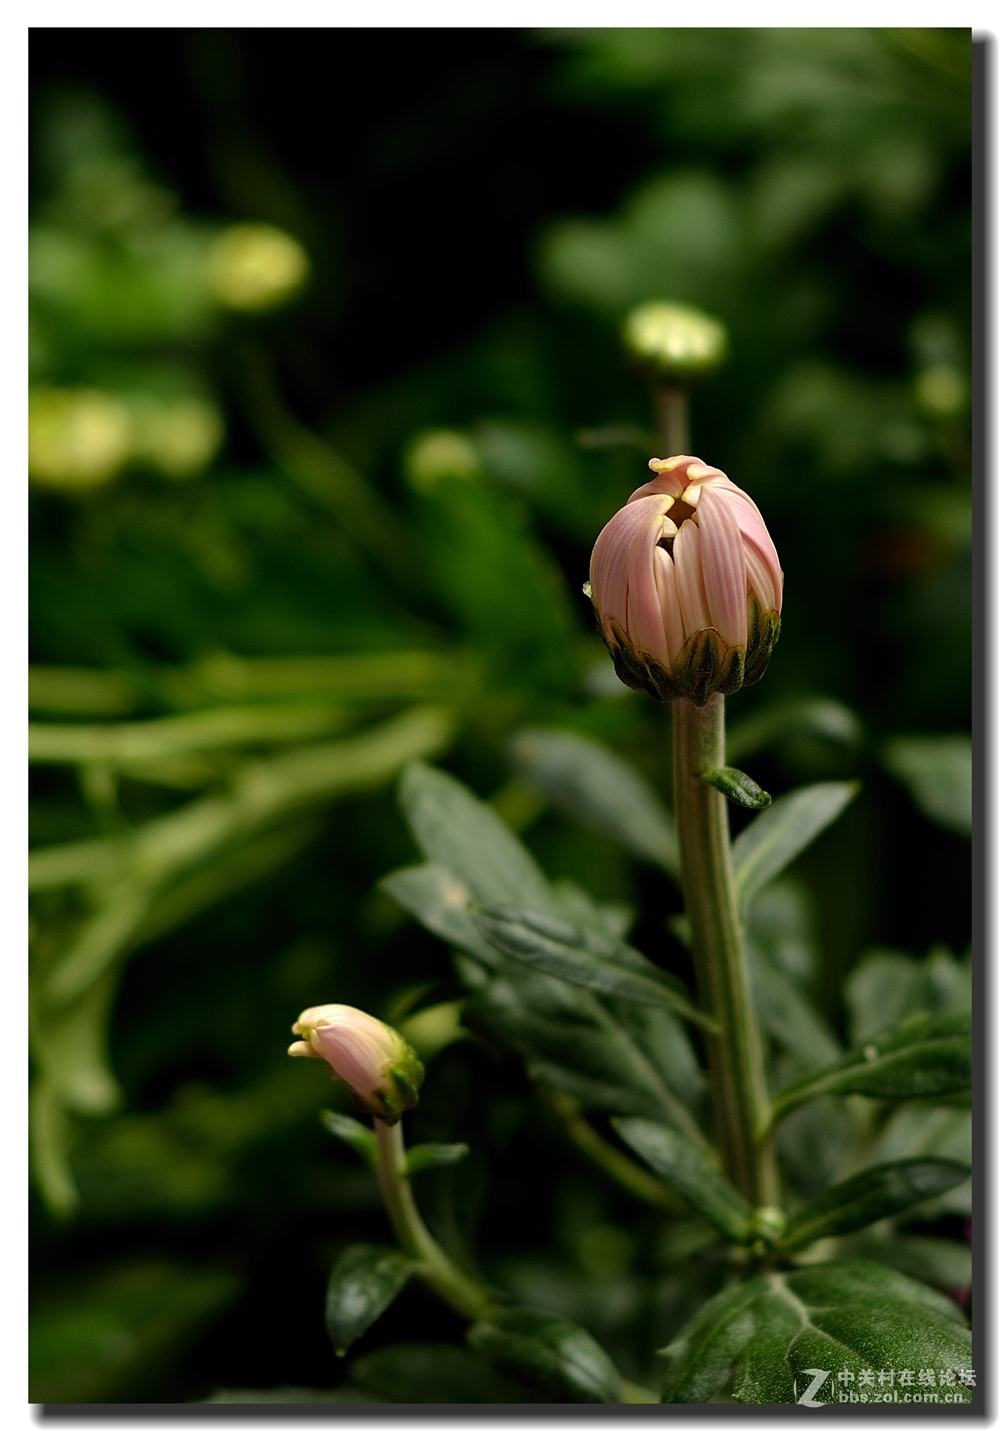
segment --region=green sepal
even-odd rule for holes
[[[762,1235],[762,1229],[754,1221],[754,1210],[741,1193],[716,1170],[699,1148],[681,1134],[662,1124],[639,1117],[612,1118],[612,1125],[623,1141],[674,1188],[689,1206],[701,1213],[731,1240],[738,1243],[747,1243]]]
[[[793,1213],[778,1244],[779,1252],[801,1247],[820,1238],[853,1232],[944,1192],[967,1178],[970,1170],[966,1165],[951,1160],[911,1158],[875,1166],[832,1186]]]
[[[819,1367],[830,1372],[817,1390],[816,1401],[836,1401],[840,1387],[838,1373],[877,1373],[885,1369],[905,1367],[957,1370],[971,1367],[971,1335],[956,1304],[948,1297],[881,1264],[859,1260],[826,1263],[787,1272],[772,1272],[726,1288],[703,1305],[662,1353],[671,1360],[661,1400],[672,1404],[706,1403],[733,1377],[732,1398],[743,1404],[793,1404],[806,1394]]]
[[[770,1121],[772,1125],[795,1108],[818,1097],[852,1093],[875,1098],[897,1099],[934,1098],[963,1092],[971,1086],[971,1053],[970,1018],[964,1014],[937,1016],[925,1013],[915,1015],[845,1055],[839,1062],[810,1072],[786,1085],[772,1099]]]
[[[435,1143],[427,1143],[415,1146],[407,1151],[405,1165],[405,1177],[411,1177],[417,1173],[430,1168],[452,1165],[465,1157],[470,1151],[468,1145],[462,1142],[453,1144]]]
[[[371,1326],[393,1301],[418,1266],[416,1261],[392,1248],[367,1244],[355,1244],[345,1250],[334,1265],[328,1283],[325,1306],[326,1325],[337,1356],[343,1356],[351,1344]]]
[[[384,1069],[384,1084],[372,1093],[368,1099],[357,1097],[358,1106],[380,1118],[391,1126],[398,1122],[402,1115],[418,1102],[418,1090],[424,1079],[425,1068],[414,1051],[400,1036],[402,1052],[398,1061]]]
[[[372,1170],[376,1170],[378,1162],[378,1147],[376,1135],[372,1129],[366,1127],[354,1118],[326,1109],[320,1112],[320,1120],[325,1129],[334,1136],[352,1147]]]
[[[554,1400],[581,1403],[617,1403],[621,1400],[622,1384],[619,1372],[604,1349],[582,1327],[548,1313],[531,1308],[515,1307],[497,1310],[488,1321],[477,1322],[466,1333],[471,1347],[482,1355],[498,1370],[532,1386]]]
[[[765,808],[772,803],[772,796],[762,789],[750,776],[734,767],[726,766],[700,773],[696,778],[710,785],[722,794],[732,803],[744,808],[756,810]]]

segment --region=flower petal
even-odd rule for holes
[[[652,571],[652,554],[663,528],[663,516],[672,499],[661,493],[622,509],[612,518],[599,535],[592,555],[590,573],[593,600],[599,619],[603,622],[614,620],[629,636],[630,641],[662,659],[663,638]]]
[[[673,558],[676,570],[678,597],[685,638],[712,625],[701,569],[701,547],[702,537],[698,527],[694,521],[690,520],[682,523],[673,545]]]
[[[684,644],[685,637],[678,592],[675,562],[670,554],[658,545],[654,550],[654,577],[660,604],[661,620],[665,637],[668,668],[673,666]]]
[[[728,646],[745,646],[747,638],[747,582],[742,537],[734,512],[715,487],[706,486],[702,490],[695,521],[701,534],[701,565],[705,591],[712,624]]]
[[[744,540],[744,556],[746,568],[748,593],[753,593],[764,612],[774,611],[780,614],[781,606],[781,587],[775,589],[770,564],[753,541]]]

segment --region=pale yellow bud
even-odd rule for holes
[[[222,305],[240,311],[256,313],[282,304],[302,287],[309,273],[310,263],[305,249],[293,236],[270,224],[253,223],[233,226],[223,231],[212,244],[208,256],[208,279],[211,290]]]

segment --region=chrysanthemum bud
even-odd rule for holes
[[[347,1005],[330,1004],[306,1009],[291,1029],[302,1038],[288,1049],[290,1056],[324,1058],[336,1076],[348,1086],[359,1108],[393,1125],[417,1100],[417,1091],[423,1079],[424,1069],[413,1050],[394,1029],[360,1010]]]
[[[725,359],[728,349],[727,331],[720,322],[697,308],[662,302],[646,302],[632,309],[627,317],[623,331],[625,345],[631,357],[660,381],[683,383],[706,377],[717,369]]]
[[[625,683],[662,701],[684,698],[702,706],[713,693],[729,694],[761,677],[779,632],[783,577],[776,552],[758,508],[724,473],[689,455],[649,461],[656,477],[635,491],[597,537],[591,560],[590,587],[600,632],[611,653],[618,676]]]

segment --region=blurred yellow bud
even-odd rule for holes
[[[40,484],[60,490],[84,492],[105,485],[122,469],[129,455],[131,428],[129,413],[123,402],[97,390],[80,388],[39,390],[32,393],[29,403],[29,468],[32,478]]]
[[[950,364],[936,364],[921,371],[915,381],[915,394],[919,404],[931,417],[955,417],[965,409],[968,399],[969,385],[964,373],[958,368]]]
[[[709,375],[721,365],[729,351],[726,328],[718,321],[697,308],[663,302],[648,302],[633,308],[627,317],[623,331],[624,343],[631,356],[660,380],[684,382]]]
[[[224,427],[221,415],[215,405],[195,397],[167,400],[142,396],[132,401],[131,408],[133,427],[132,455],[137,459],[146,462],[168,477],[182,479],[194,476],[208,466],[218,450],[224,437]]]
[[[470,439],[460,432],[448,429],[437,429],[420,434],[411,443],[405,458],[405,470],[409,484],[414,490],[422,492],[430,490],[438,481],[450,477],[469,479],[477,477],[481,470],[478,452]]]
[[[279,228],[266,224],[241,224],[225,229],[213,242],[208,255],[208,280],[212,293],[222,305],[239,311],[258,312],[280,305],[300,289],[309,274],[310,262],[305,249],[296,239]]]

